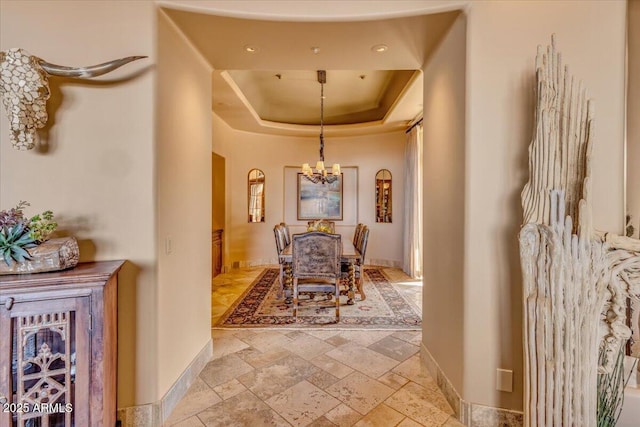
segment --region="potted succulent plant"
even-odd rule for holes
[[[24,209],[31,205],[22,200],[17,206],[11,209],[0,211],[0,274],[28,273],[59,270],[75,266],[78,261],[78,248],[77,241],[71,237],[55,239],[49,239],[57,227],[52,211],[48,211],[29,217],[25,216]]]

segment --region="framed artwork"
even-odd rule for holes
[[[304,220],[326,219],[337,220],[343,220],[343,175],[341,174],[336,181],[329,183],[314,183],[305,178],[302,173],[297,173],[297,220]]]

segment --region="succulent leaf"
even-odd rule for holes
[[[5,262],[8,266],[12,265],[13,261],[23,262],[27,259],[31,259],[31,255],[28,253],[27,249],[34,247],[36,243],[29,235],[29,229],[21,222],[15,225],[0,227],[0,251]]]
[[[19,234],[20,234],[21,230],[20,224],[17,225],[12,227],[11,226],[8,230],[8,240],[15,240]]]
[[[24,261],[24,259],[31,259],[31,257],[29,253],[23,248],[18,246],[13,246],[13,250],[12,248],[14,258],[17,257],[20,259],[16,259],[20,262]]]
[[[26,233],[21,236],[15,240],[15,244],[22,246],[28,245],[30,244],[34,244],[34,239],[32,239],[28,233]]]
[[[9,266],[11,266],[13,262],[13,260],[11,256],[11,253],[9,249],[7,249],[3,251],[3,256],[5,263]]]

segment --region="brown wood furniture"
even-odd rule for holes
[[[213,231],[212,232],[212,278],[222,273],[222,260],[222,237],[223,229],[218,229]]]
[[[124,261],[79,263],[75,268],[57,272],[1,276],[0,281],[0,407],[6,411],[0,410],[0,427],[34,425],[54,427],[114,426],[116,421],[117,316],[117,274]]]

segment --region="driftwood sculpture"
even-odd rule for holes
[[[48,80],[49,75],[80,78],[91,78],[105,74],[137,59],[145,58],[145,56],[134,56],[120,59],[93,66],[74,68],[51,64],[18,48],[0,52],[0,92],[10,125],[10,138],[13,146],[19,150],[28,150],[33,148],[37,141],[37,130],[45,126],[48,118],[46,108],[46,103],[50,95]]]
[[[523,277],[525,356],[525,425],[533,427],[546,426],[595,426],[597,417],[597,374],[611,371],[619,347],[630,337],[630,331],[625,322],[626,299],[630,296],[640,296],[640,241],[618,236],[595,232],[592,224],[591,171],[593,104],[587,99],[585,90],[561,64],[561,57],[553,43],[544,50],[539,47],[536,60],[537,94],[534,135],[529,150],[529,180],[522,191],[523,225],[519,237]],[[598,366],[600,348],[607,351],[602,366]]]

